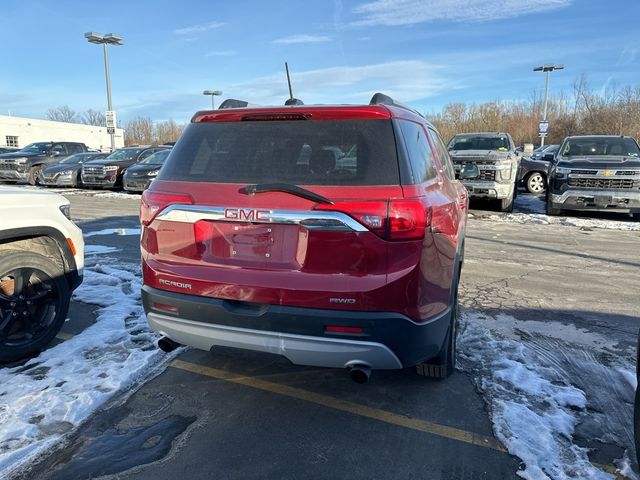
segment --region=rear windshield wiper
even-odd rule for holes
[[[292,184],[284,183],[263,183],[261,184],[247,185],[246,190],[249,195],[254,195],[258,193],[273,192],[280,192],[289,193],[311,201],[333,205],[333,202],[327,198],[311,191]]]

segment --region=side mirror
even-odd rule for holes
[[[480,173],[479,169],[476,165],[472,164],[465,164],[462,169],[458,178],[462,180],[469,179],[473,179],[479,177]]]

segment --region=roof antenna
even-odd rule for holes
[[[285,104],[286,106],[295,105],[303,105],[302,101],[293,97],[292,88],[289,71],[287,62],[285,62],[285,67],[288,85],[289,93],[289,99],[286,100]]]

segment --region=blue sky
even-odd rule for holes
[[[640,0],[347,0],[249,1],[159,0],[151,1],[3,0],[0,48],[2,63],[0,78],[0,113],[42,118],[48,108],[66,104],[78,111],[107,108],[101,47],[85,42],[84,31],[113,32],[123,35],[126,45],[110,49],[111,78],[114,107],[122,121],[140,115],[186,122],[196,110],[209,107],[211,99],[202,95],[203,89],[220,89],[226,97],[240,98],[263,104],[281,103],[288,97],[283,62],[289,61],[295,95],[308,103],[367,103],[374,91],[387,93],[423,112],[436,111],[448,102],[527,99],[543,88],[543,74],[531,72],[534,65],[545,63],[564,63],[567,69],[553,74],[552,89],[569,91],[580,74],[586,74],[593,89],[640,84]]]

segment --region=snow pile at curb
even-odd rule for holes
[[[142,229],[138,228],[109,228],[96,231],[84,232],[83,235],[86,238],[95,236],[110,235],[125,236],[140,235]]]
[[[0,369],[0,478],[7,478],[25,468],[38,456],[61,441],[114,395],[133,391],[132,387],[143,382],[164,367],[170,358],[154,347],[155,334],[148,328],[140,302],[140,274],[113,267],[97,265],[86,269],[84,282],[74,295],[79,301],[100,305],[97,322],[78,335],[48,350],[19,367]]]
[[[543,198],[537,196],[524,194],[517,197],[515,201],[515,208],[519,213],[480,215],[469,214],[471,217],[479,220],[505,222],[522,224],[543,225],[561,225],[582,228],[603,229],[629,231],[640,231],[640,222],[612,220],[607,219],[566,216],[549,216],[545,214],[545,204]]]
[[[574,444],[573,439],[578,424],[586,415],[586,407],[593,401],[584,390],[575,386],[561,365],[553,359],[546,358],[548,353],[501,331],[497,328],[489,328],[493,320],[496,326],[506,325],[508,319],[502,318],[493,319],[471,312],[465,312],[460,320],[462,329],[459,339],[459,367],[473,375],[477,387],[487,402],[496,436],[507,448],[510,453],[520,458],[527,466],[517,474],[527,480],[570,478],[591,479],[612,479],[611,475],[603,472],[590,463],[587,449]],[[621,468],[626,468],[631,472],[629,464],[623,459],[617,462]],[[517,323],[517,319],[510,319],[513,326]],[[619,378],[626,378],[626,374],[620,374]],[[612,421],[607,416],[604,421]]]
[[[522,224],[530,224],[547,225],[551,224],[587,228],[616,230],[629,231],[640,231],[640,222],[630,222],[610,220],[586,218],[562,217],[552,217],[544,214],[512,213],[499,215],[498,214],[479,217],[480,220],[484,220],[515,223]]]

